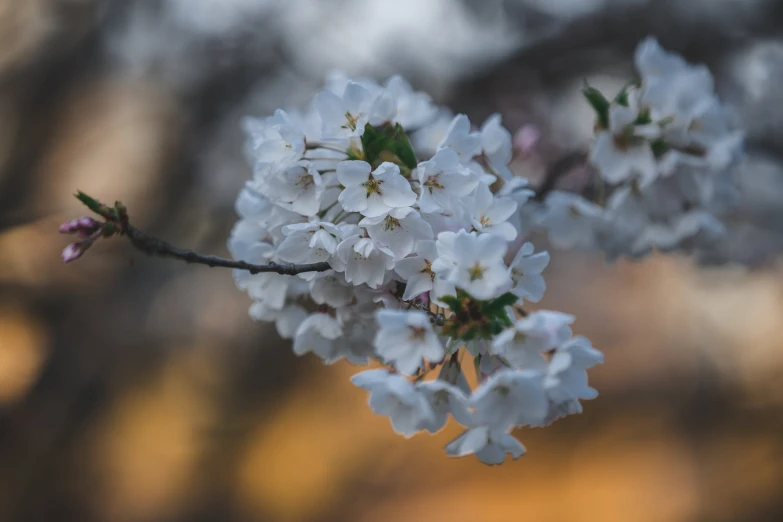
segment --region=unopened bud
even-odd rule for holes
[[[82,237],[89,237],[99,231],[103,225],[102,223],[95,220],[90,217],[84,216],[63,224],[59,228],[59,232],[66,234],[76,234]]]
[[[94,240],[90,239],[76,243],[71,243],[63,250],[62,254],[62,258],[65,263],[69,263],[81,257],[93,244]]]

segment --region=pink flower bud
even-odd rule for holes
[[[429,292],[424,292],[416,297],[423,305],[428,306],[429,304]]]
[[[538,143],[541,136],[540,132],[536,126],[528,124],[520,128],[515,134],[513,140],[514,147],[520,156],[520,157],[525,158],[531,154]]]
[[[85,216],[75,219],[64,224],[59,227],[59,232],[66,234],[76,234],[82,237],[87,237],[91,236],[97,232],[102,228],[103,223],[97,221],[90,217]]]
[[[80,242],[76,243],[72,243],[66,246],[62,253],[62,258],[65,263],[69,263],[81,257],[93,244],[94,240],[90,239]]]

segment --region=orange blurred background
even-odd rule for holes
[[[75,264],[64,267],[58,256],[67,241],[56,233],[57,224],[85,213],[71,194],[78,188],[107,201],[122,199],[138,227],[183,246],[221,255],[234,220],[233,199],[251,172],[242,159],[239,117],[302,103],[332,66],[367,75],[403,74],[455,110],[480,120],[499,109],[511,131],[526,123],[540,125],[546,138],[538,157],[515,165],[518,173],[535,179],[558,152],[584,144],[590,130],[589,113],[574,100],[582,75],[613,86],[629,75],[633,45],[649,32],[717,70],[721,90],[738,102],[750,126],[764,98],[731,75],[756,56],[774,81],[783,55],[775,32],[783,20],[779,2],[747,1],[747,14],[726,25],[718,15],[690,33],[691,17],[711,12],[707,1],[681,13],[676,2],[481,2],[438,0],[431,3],[370,1],[180,0],[158,1],[0,0],[0,521],[403,521],[670,522],[783,520],[783,266],[774,260],[776,236],[760,236],[764,261],[751,269],[732,263],[707,268],[675,256],[654,256],[640,263],[605,264],[600,255],[553,251],[546,296],[540,306],[576,314],[576,330],[605,352],[607,362],[590,373],[600,398],[585,404],[585,412],[545,428],[520,431],[529,454],[497,468],[446,457],[441,447],[459,431],[452,424],[436,436],[399,437],[366,406],[366,395],[347,381],[358,370],[344,362],[326,367],[313,357],[297,358],[269,327],[248,318],[249,299],[235,288],[229,271],[146,258],[119,240],[101,243]],[[779,106],[759,144],[763,152],[782,144]],[[776,159],[766,155],[769,177],[783,179]],[[762,132],[751,127],[750,142]]]

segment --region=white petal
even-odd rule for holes
[[[363,161],[351,160],[340,162],[337,167],[337,176],[340,183],[346,187],[360,185],[368,180],[372,169],[369,163]]]

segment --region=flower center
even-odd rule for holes
[[[400,220],[392,217],[393,216],[386,216],[384,226],[385,231],[392,231],[402,226],[401,225]]]
[[[468,271],[471,283],[472,282],[482,278],[485,271],[483,267],[477,262]]]
[[[409,339],[412,340],[417,340],[419,341],[424,340],[426,333],[426,329],[422,327],[412,326],[408,326],[410,332]]]
[[[440,182],[439,178],[440,178],[441,173],[439,173],[430,177],[425,181],[424,186],[428,188],[431,194],[435,189],[444,189],[444,186]]]
[[[303,174],[305,175],[300,176],[295,185],[301,187],[302,189],[306,189],[315,183],[312,175],[307,174]]]
[[[431,267],[432,263],[429,261],[425,261],[425,263],[423,267],[420,271],[420,273],[424,274],[428,274],[431,280],[434,280],[435,276],[435,272],[432,272]]]
[[[369,198],[373,193],[378,195],[382,195],[381,186],[384,181],[374,179],[372,177],[367,181],[361,185],[366,188],[366,194]]]
[[[358,118],[359,117],[354,117],[351,113],[347,112],[344,115],[346,119],[346,125],[343,125],[342,128],[350,129],[351,131],[355,131],[357,126]]]
[[[630,148],[631,144],[631,136],[627,133],[617,134],[613,135],[613,142],[616,148],[622,151],[626,151]]]

